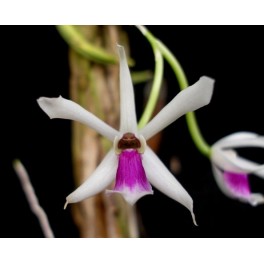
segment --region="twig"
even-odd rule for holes
[[[32,211],[36,216],[39,221],[42,230],[45,237],[48,238],[54,238],[54,235],[49,223],[47,216],[45,212],[39,204],[38,200],[33,187],[31,183],[27,172],[25,168],[22,163],[18,160],[14,160],[13,164],[14,170],[15,170],[17,174],[29,204]]]

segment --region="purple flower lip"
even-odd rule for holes
[[[237,196],[244,197],[249,197],[251,193],[248,176],[248,174],[244,173],[238,173],[225,171],[223,176],[224,178],[224,180],[227,186],[230,190],[233,193]]]
[[[147,179],[145,171],[142,164],[142,155],[137,152],[139,151],[132,149],[128,149],[122,151],[118,157],[119,158],[118,162],[118,166],[116,176],[116,180],[114,188],[112,191],[106,191],[109,193],[118,193],[122,194],[125,199],[131,204],[133,204],[139,199],[144,196],[148,194],[154,194],[151,186]]]

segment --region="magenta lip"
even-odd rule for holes
[[[224,180],[228,188],[237,196],[246,197],[250,196],[251,192],[248,178],[248,174],[244,173],[240,173],[224,171]]]
[[[152,188],[146,176],[146,174],[142,164],[142,158],[141,154],[139,154],[137,150],[131,149],[126,149],[121,152],[119,156],[118,166],[116,176],[116,180],[115,185],[113,190],[107,192],[114,192],[121,193],[124,197],[129,203],[133,204],[139,199],[143,196],[149,194],[153,194]]]

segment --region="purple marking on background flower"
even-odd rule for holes
[[[248,174],[244,173],[238,173],[225,171],[224,174],[224,178],[225,182],[231,191],[235,194],[239,196],[248,197],[251,193],[248,177]]]
[[[131,191],[135,190],[140,191],[148,191],[146,192],[152,191],[152,188],[147,179],[142,163],[142,159],[141,154],[139,154],[137,150],[134,150],[131,149],[127,150],[123,150],[119,156],[119,160],[116,177],[116,181],[115,185],[114,190],[119,191],[121,191],[125,188]]]

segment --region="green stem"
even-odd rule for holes
[[[79,54],[86,58],[95,62],[106,64],[114,64],[118,63],[118,58],[112,54],[108,53],[103,49],[96,46],[86,40],[85,38],[77,28],[76,26],[68,25],[58,25],[56,27],[58,31],[63,38],[73,50],[74,50]],[[131,67],[134,63],[133,60],[129,59],[128,63]]]
[[[153,84],[151,89],[150,96],[144,111],[139,121],[138,126],[139,129],[144,127],[149,121],[153,113],[158,100],[159,95],[163,76],[163,59],[160,51],[158,48],[155,37],[148,31],[143,27],[142,26],[138,26],[138,28],[146,38],[147,38],[151,45],[154,53],[155,59],[155,64],[154,77]]]
[[[190,112],[186,114],[186,119],[189,131],[193,141],[200,152],[204,155],[210,158],[211,148],[204,139],[200,131],[195,114],[194,112]],[[188,82],[185,74],[180,64],[173,54],[170,51],[163,43],[157,40],[158,47],[164,57],[170,65],[172,68],[175,74],[179,84],[181,90],[182,90],[188,87]]]

